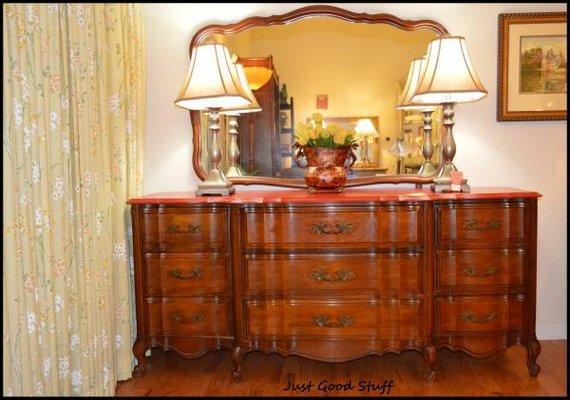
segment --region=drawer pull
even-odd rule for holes
[[[322,235],[322,234],[329,235],[345,234],[350,233],[353,229],[353,224],[346,222],[342,222],[331,223],[324,221],[318,221],[312,225],[311,233]]]
[[[482,324],[494,321],[497,319],[497,314],[493,312],[489,312],[484,315],[485,316],[479,317],[472,311],[466,311],[468,312],[463,312],[460,317],[462,321],[474,323],[478,323]]]
[[[470,230],[483,231],[499,229],[503,225],[499,220],[493,219],[488,220],[484,225],[480,225],[480,221],[476,219],[469,219],[464,221],[462,225],[463,229]]]
[[[349,327],[355,324],[354,318],[350,316],[346,315],[342,315],[337,318],[337,323],[331,323],[329,320],[329,316],[323,315],[318,315],[313,317],[313,325],[321,327],[338,328]]]
[[[356,278],[356,274],[349,270],[345,269],[341,269],[337,271],[331,276],[329,275],[327,270],[323,269],[314,269],[312,272],[312,279],[316,281],[340,282],[344,281],[348,281],[352,280]]]
[[[494,266],[489,266],[487,271],[479,277],[484,278],[496,275],[500,273],[500,268],[498,268]],[[472,266],[467,266],[463,271],[465,274],[471,277],[476,277],[477,273],[476,269]]]
[[[187,229],[183,229],[180,224],[171,224],[167,225],[166,230],[167,233],[172,234],[198,234],[203,232],[203,227],[199,224],[194,223],[190,223],[187,225]]]
[[[174,322],[184,324],[195,324],[203,322],[206,318],[206,314],[204,310],[199,310],[188,319],[184,319],[184,317],[178,312],[173,313],[171,316],[171,320]]]
[[[178,279],[182,280],[193,279],[198,279],[203,277],[205,273],[204,270],[196,267],[197,268],[193,268],[190,272],[189,275],[184,276],[181,270],[177,268],[172,270],[170,270],[170,275],[175,278]]]

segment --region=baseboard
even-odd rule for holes
[[[559,324],[542,324],[537,326],[537,338],[540,340],[567,340],[567,330],[565,325]]]

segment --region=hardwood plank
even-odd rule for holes
[[[210,353],[196,360],[183,359],[171,353],[164,353],[158,349],[152,351],[152,356],[147,359],[147,372],[143,378],[134,378],[117,383],[116,396],[301,396],[307,395],[352,396],[379,396],[379,391],[359,391],[359,380],[378,384],[386,380],[394,380],[394,385],[389,394],[400,396],[567,396],[567,340],[541,341],[542,349],[538,362],[542,369],[537,378],[530,377],[526,365],[526,349],[522,346],[514,346],[502,352],[485,359],[477,359],[462,353],[456,353],[446,350],[439,350],[434,383],[429,385],[424,378],[424,357],[418,352],[406,352],[399,356],[388,354],[382,357],[368,356],[354,361],[338,363],[325,363],[292,356],[285,358],[276,354],[266,355],[256,351],[245,356],[243,368],[243,383],[233,382],[231,357],[228,352]],[[346,391],[341,389],[326,392],[315,387],[322,381],[345,383],[350,380],[354,388]],[[308,392],[292,392],[283,390],[287,385],[291,373],[296,383],[312,382],[315,386]]]

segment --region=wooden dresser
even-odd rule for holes
[[[137,319],[137,338],[133,351],[138,361],[134,374],[140,376],[145,371],[145,350],[158,346],[190,359],[221,348],[231,350],[235,380],[241,380],[243,355],[251,351],[297,355],[329,362],[352,360],[366,355],[415,350],[425,355],[427,380],[433,380],[437,349],[447,348],[483,358],[516,343],[527,346],[529,374],[536,376],[541,368],[535,363],[541,348],[535,336],[537,193],[507,188],[473,188],[470,194],[442,194],[420,189],[350,189],[336,195],[311,195],[302,190],[255,192],[243,192],[229,197],[196,197],[190,193],[166,193],[131,199],[134,242]]]

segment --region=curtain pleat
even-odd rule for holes
[[[131,233],[126,200],[142,192],[142,153],[145,110],[145,62],[142,8],[141,4],[3,4],[3,168],[4,233],[3,250],[3,395],[113,395],[116,381],[130,378],[134,361],[131,351],[135,328],[132,276]]]

